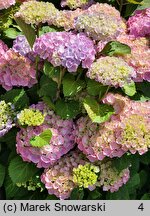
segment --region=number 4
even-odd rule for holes
[[[139,210],[143,211],[144,210],[143,203],[141,203],[138,208]]]

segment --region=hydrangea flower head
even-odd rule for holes
[[[82,6],[88,5],[89,1],[90,0],[62,0],[61,3],[61,5],[62,7],[67,6],[71,9],[75,9],[79,7],[84,7]]]
[[[126,83],[130,83],[131,82],[133,77],[135,78],[136,76],[136,74],[133,68],[131,67],[123,60],[121,58],[113,57],[105,56],[107,57],[102,57],[92,64],[88,72],[87,71],[87,75],[90,79],[94,79],[99,82],[105,85],[110,85],[115,87],[119,87],[117,86],[123,87]]]
[[[0,41],[0,59],[2,55],[3,56],[8,49],[7,45],[1,40]],[[0,60],[1,62],[1,58]]]
[[[119,12],[114,8],[111,6],[107,4],[100,4],[98,3],[93,5],[83,12],[84,13],[75,18],[75,26],[76,30],[80,31],[84,31],[87,35],[91,37],[95,40],[111,40],[117,38],[117,36],[124,32],[125,32],[126,27],[124,22],[120,16]]]
[[[15,15],[16,17],[20,17],[21,18],[28,24],[34,24],[38,25],[39,23],[43,23],[47,22],[48,19],[53,18],[54,18],[55,14],[57,13],[57,9],[55,8],[53,4],[48,2],[29,1],[27,2],[23,2],[23,5],[22,3],[19,10]]]
[[[38,126],[42,124],[43,124],[45,117],[39,110],[33,109],[29,108],[31,109],[25,109],[20,112],[17,116],[18,121],[20,125],[34,126]]]
[[[11,88],[14,86],[26,86],[30,87],[34,85],[37,81],[36,80],[36,73],[35,69],[33,65],[29,59],[25,57],[20,55],[20,54],[15,52],[11,49],[9,49],[4,55],[0,57],[0,84],[7,90],[13,89]]]
[[[0,101],[0,137],[7,133],[13,126],[13,122],[14,108],[12,104],[11,103],[7,103],[4,101]]]
[[[69,198],[70,195],[75,186],[75,184],[73,181],[73,168],[77,168],[79,164],[80,165],[84,165],[85,161],[82,160],[81,153],[80,153],[77,151],[73,151],[63,157],[55,164],[48,169],[45,169],[45,170],[41,177],[41,181],[45,184],[45,186],[47,189],[49,194],[53,194],[60,198],[61,199],[65,199]]]
[[[0,10],[9,8],[11,6],[15,4],[17,2],[14,0],[0,0]]]
[[[129,34],[134,36],[137,37],[146,37],[150,36],[150,8],[145,8],[147,9],[140,10],[136,10],[133,16],[131,16],[128,20],[127,24],[129,32]]]
[[[62,65],[63,66],[68,69],[69,72],[76,72],[78,67],[82,62],[82,68],[89,68],[93,61],[94,61],[96,52],[92,40],[91,40],[83,34],[81,33],[77,34],[77,35],[70,32],[51,32],[43,35],[37,39],[34,45],[34,52],[39,55],[41,59],[47,59],[54,67]]]
[[[99,182],[100,186],[104,187],[103,188],[103,191],[110,191],[112,193],[118,191],[120,187],[121,187],[125,184],[126,184],[130,177],[130,172],[128,168],[127,169],[123,169],[120,173],[115,167],[112,166],[112,162],[110,161],[105,162],[107,163],[102,163],[100,166],[100,171]]]
[[[37,164],[37,167],[41,168],[42,167],[46,168],[55,163],[62,155],[66,154],[69,150],[73,148],[75,144],[75,133],[74,124],[72,120],[61,120],[60,117],[55,115],[53,111],[49,110],[47,106],[42,103],[38,103],[40,104],[34,105],[31,107],[39,110],[42,111],[43,115],[45,115],[45,120],[43,124],[39,126],[34,127],[32,126],[26,127],[28,128],[23,128],[18,132],[17,137],[17,150],[18,154],[20,154],[24,161],[28,161]],[[49,129],[52,133],[52,137],[48,144],[41,147],[40,148],[32,146],[30,142],[33,137],[38,136],[47,129]]]
[[[93,186],[96,184],[98,176],[97,174],[100,170],[99,171],[99,167],[97,167],[89,163],[88,163],[84,165],[80,165],[76,168],[73,168],[73,182],[79,186],[80,187],[87,188],[92,187],[92,189],[96,188]]]
[[[32,50],[25,36],[24,35],[20,35],[13,41],[13,45],[12,49],[16,52],[19,52],[22,56],[26,56],[29,57],[29,56],[32,52]]]
[[[149,40],[145,38],[136,38],[136,39],[130,36],[126,35],[121,35],[123,36],[119,36],[117,40],[121,42],[122,43],[124,43],[131,47],[131,54],[128,54],[121,57],[131,66],[135,69],[137,75],[134,79],[134,81],[138,82],[142,82],[144,80],[150,81],[150,63],[149,59],[150,53]]]

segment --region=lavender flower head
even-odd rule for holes
[[[147,9],[140,10],[136,10],[133,16],[132,16],[128,19],[127,24],[129,32],[129,34],[134,36],[137,37],[146,37],[150,36],[150,8],[145,8]]]
[[[14,126],[13,122],[14,108],[12,104],[11,103],[7,103],[4,101],[0,101],[0,137],[2,137],[4,135]]]
[[[82,68],[89,68],[95,58],[96,51],[95,51],[93,42],[87,37],[83,34],[82,33],[78,34],[77,35],[70,32],[49,32],[51,33],[47,33],[36,39],[33,49],[34,49],[35,54],[39,55],[41,59],[47,59],[54,67],[62,65],[63,67],[67,68],[69,72],[76,72],[78,67],[82,62]]]
[[[27,57],[25,56],[30,57],[31,54],[32,56],[32,50],[25,36],[24,35],[20,35],[13,41],[13,45],[12,49],[16,52],[19,52],[21,55]]]
[[[28,161],[37,164],[37,167],[42,168],[40,167],[48,168],[50,165],[55,163],[61,156],[65,154],[71,149],[74,147],[75,143],[74,138],[75,140],[75,133],[74,124],[72,120],[61,120],[60,117],[55,115],[54,112],[48,109],[47,106],[42,103],[38,103],[40,104],[34,105],[33,104],[32,108],[40,110],[44,115],[45,113],[45,120],[43,124],[39,126],[33,127],[22,128],[18,133],[17,136],[17,150],[18,154],[20,154],[24,161]],[[34,147],[31,145],[30,141],[33,137],[38,136],[45,130],[48,130],[46,129],[50,129],[52,133],[52,137],[49,143],[46,145],[42,147]]]

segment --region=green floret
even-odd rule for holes
[[[97,181],[98,176],[99,175],[95,174],[99,172],[99,168],[96,166],[92,165],[89,163],[85,164],[87,165],[80,165],[76,168],[73,169],[73,182],[77,184],[80,187],[88,188],[90,186],[94,185]]]

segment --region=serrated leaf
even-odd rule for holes
[[[114,113],[114,110],[112,106],[105,104],[99,104],[95,99],[88,97],[86,97],[83,103],[84,107],[86,110],[88,114],[92,121],[92,122],[97,123],[102,123],[108,120],[109,120],[110,116]]]
[[[58,100],[56,103],[55,107],[56,109],[56,114],[60,116],[63,119],[72,119],[76,117],[80,112],[80,106],[78,102],[76,101],[72,101],[74,100],[70,101]]]
[[[57,84],[60,76],[60,67],[55,67],[47,61],[45,61],[44,64],[43,71],[45,75],[52,79],[53,79],[53,81],[57,82]]]
[[[30,143],[33,147],[37,147],[40,148],[44,146],[49,144],[52,137],[52,133],[50,129],[46,129],[48,130],[44,130],[40,135],[33,137],[30,139]]]
[[[46,96],[51,98],[52,100],[56,97],[57,91],[57,83],[53,81],[54,80],[48,78],[48,77],[44,75],[41,77],[40,84],[40,89],[38,91],[39,96],[42,97]]]
[[[5,175],[5,168],[1,163],[0,166],[0,188],[2,186],[4,181]]]
[[[79,92],[84,88],[85,88],[85,82],[82,80],[75,80],[75,77],[73,75],[69,74],[67,74],[63,79],[63,83],[62,81],[63,87],[63,93],[65,97],[71,97],[75,95]]]
[[[27,96],[26,91],[25,93],[24,89],[13,89],[7,92],[3,95],[2,94],[1,99],[6,101],[7,103],[10,102],[15,106],[15,109],[20,110],[28,106],[29,104],[29,98]]]
[[[122,88],[126,95],[131,96],[135,95],[136,91],[136,87],[134,82],[130,82],[132,83],[126,84],[122,87],[124,88]]]
[[[123,43],[121,43],[117,41],[111,41],[107,43],[101,52],[103,54],[110,56],[117,55],[121,55],[130,54],[131,52],[131,48],[127,45]]]
[[[88,79],[87,84],[87,90],[88,94],[92,95],[93,96],[98,96],[99,94],[99,98],[102,98],[103,94],[104,95],[108,88],[108,86],[105,86],[100,83],[95,81],[95,80]]]
[[[31,47],[32,48],[36,38],[36,35],[35,30],[30,26],[32,25],[27,24],[19,17],[15,17],[15,20],[16,22],[22,30],[22,31],[24,34],[28,42]]]
[[[21,157],[18,156],[16,157],[11,160],[8,168],[8,172],[11,179],[14,184],[17,183],[22,183],[28,181],[31,177],[35,175],[35,174],[38,170],[35,166],[35,165],[30,163],[24,162],[22,161]]]

